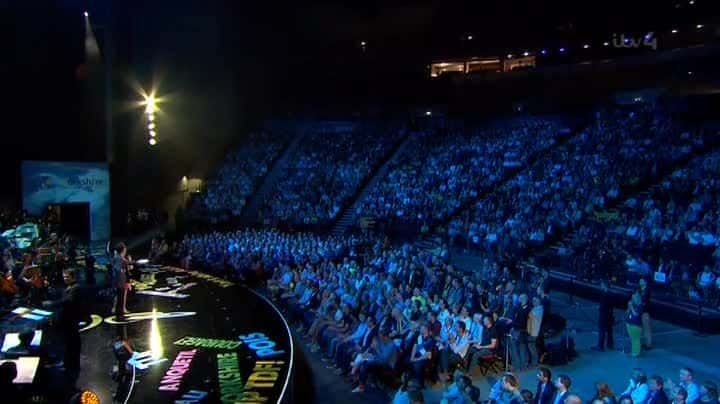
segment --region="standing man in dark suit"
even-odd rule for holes
[[[538,382],[536,393],[533,402],[535,404],[552,404],[556,389],[552,382],[552,374],[550,369],[545,367],[540,367],[537,374]]]
[[[648,381],[650,392],[647,399],[646,404],[669,404],[669,400],[664,390],[664,382],[662,377],[656,375],[651,377]]]
[[[606,345],[608,349],[613,350],[614,348],[613,328],[614,322],[614,313],[613,300],[606,281],[602,281],[600,285],[601,291],[598,313],[598,343],[596,347],[591,348],[598,351],[604,351]]]
[[[46,301],[42,303],[45,308],[61,307],[58,323],[59,327],[63,335],[65,345],[64,350],[64,357],[63,361],[65,370],[72,380],[75,380],[79,374],[80,370],[81,341],[78,324],[82,318],[82,310],[78,285],[76,283],[75,272],[71,269],[67,269],[63,271],[63,279],[66,285],[61,298],[55,301]]]

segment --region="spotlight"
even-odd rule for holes
[[[157,142],[156,138],[152,137],[153,138],[150,138],[148,142],[150,146],[153,146],[157,144]]]
[[[679,32],[678,29],[672,29],[671,32],[673,34],[677,34]]]
[[[156,137],[156,131],[154,130],[150,130],[149,133],[150,137]]]
[[[148,121],[153,122],[154,120],[154,114],[150,113],[149,115],[148,113]]]
[[[559,49],[559,52],[564,53],[566,52],[566,48],[562,47]]]
[[[547,49],[542,49],[541,52],[542,55],[547,55],[548,53]]]
[[[590,45],[588,44],[584,44],[583,47],[583,49],[589,49],[590,47]]]
[[[89,13],[86,11],[83,13],[84,17],[89,17]]]
[[[692,77],[693,73],[692,71],[688,71],[687,73],[690,77],[691,75]]]
[[[148,124],[148,129],[151,130],[155,129],[155,124],[152,122]]]
[[[432,115],[432,111],[429,110],[425,112],[426,117],[427,116],[431,116]]]
[[[606,41],[606,42],[603,43],[603,46],[607,47],[608,45],[609,47],[610,43]]]
[[[695,4],[695,0],[690,0],[689,3],[690,5],[694,5]]]
[[[508,59],[512,59],[513,57],[513,55],[512,54],[508,54],[507,57]]]
[[[85,390],[78,393],[73,396],[70,401],[71,404],[99,404],[100,400],[97,394],[89,390]]]
[[[696,27],[696,29],[701,29],[705,26],[701,24],[697,24]]]
[[[467,38],[467,40],[473,40],[473,36],[472,35],[468,35]]]
[[[156,101],[154,97],[154,95],[150,94],[152,95],[145,96],[144,104],[146,105],[145,111],[147,114],[151,114],[155,112],[156,108]]]
[[[526,51],[522,54],[525,56],[529,56],[531,54],[527,51]]]

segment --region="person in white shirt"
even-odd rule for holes
[[[633,404],[645,404],[649,396],[649,388],[647,384],[647,377],[645,373],[642,369],[637,368],[633,370],[633,374],[625,391],[620,396],[629,396],[633,399]]]
[[[701,273],[698,274],[697,280],[697,284],[705,294],[709,291],[707,290],[712,287],[715,281],[715,275],[712,271],[709,266],[706,265]]]
[[[481,344],[483,339],[483,330],[484,332],[483,317],[481,313],[475,313],[473,317],[473,321],[470,326],[468,334],[469,334],[469,343],[470,345],[468,355],[468,359],[467,363],[469,369],[474,362],[475,356],[481,351],[475,346]]]
[[[694,374],[693,370],[687,367],[685,367],[680,370],[679,376],[680,380],[680,387],[684,388],[687,392],[687,397],[686,402],[689,404],[699,404],[701,396],[700,392],[700,388],[697,383],[694,382]]]
[[[460,315],[457,320],[465,322],[466,330],[471,330],[472,323],[473,319],[469,316],[469,311],[467,307],[463,306],[460,311]]]
[[[538,342],[541,337],[541,329],[544,312],[544,308],[541,299],[536,295],[532,300],[533,307],[528,316],[527,328],[528,338],[528,346],[530,353],[529,363],[539,363],[540,359],[538,353]]]

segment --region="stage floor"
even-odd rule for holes
[[[76,386],[97,392],[102,403],[112,402],[114,396],[122,403],[129,396],[128,403],[221,402],[279,402],[287,398],[293,363],[293,349],[290,331],[281,315],[268,300],[243,286],[198,272],[165,267],[157,273],[145,274],[136,282],[128,300],[128,309],[132,312],[123,323],[107,316],[110,308],[104,305],[102,313],[94,313],[94,321],[82,335],[81,373]],[[133,351],[125,384],[112,379],[111,372],[118,361],[112,345],[119,340],[127,340]]]

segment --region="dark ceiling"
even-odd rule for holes
[[[519,0],[485,1],[380,0],[343,2],[323,1],[292,2],[164,0],[92,0],[7,0],[0,10],[4,63],[0,63],[5,92],[4,131],[0,145],[13,155],[0,163],[2,171],[16,173],[21,159],[98,160],[104,157],[103,120],[94,118],[102,108],[88,104],[88,82],[79,68],[84,62],[84,29],[82,11],[88,8],[103,53],[108,52],[102,26],[112,27],[117,67],[114,100],[118,136],[127,136],[132,170],[146,178],[136,193],[149,198],[174,186],[171,180],[184,175],[205,175],[229,146],[243,139],[239,134],[269,116],[283,116],[288,110],[301,110],[309,104],[378,103],[418,98],[404,95],[424,79],[424,64],[436,55],[510,47],[540,46],[547,41],[607,36],[611,32],[646,32],[715,16],[718,2],[709,0],[656,1],[523,1]],[[141,112],[123,107],[140,98],[129,89],[132,81],[147,89],[154,85],[167,100],[158,121],[161,144],[152,150],[146,145]]]

